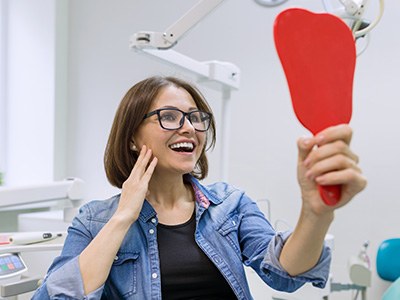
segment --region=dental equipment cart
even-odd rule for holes
[[[43,277],[38,275],[30,276],[29,273],[29,265],[27,265],[22,257],[23,253],[34,252],[61,251],[66,234],[63,234],[62,237],[49,241],[26,245],[12,245],[0,246],[0,300],[14,300],[21,299],[17,296],[36,290],[39,286]]]

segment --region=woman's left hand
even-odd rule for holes
[[[318,133],[315,137],[301,138],[297,142],[299,151],[298,164],[298,179],[302,193],[303,203],[303,208],[318,215],[330,212],[339,207],[346,205],[354,196],[365,188],[367,182],[358,165],[359,160],[357,155],[351,151],[349,146],[352,136],[352,129],[347,125],[338,125],[326,129]],[[318,189],[318,185],[341,185],[341,197],[338,203],[334,206],[328,206],[323,202]]]

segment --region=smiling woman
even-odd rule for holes
[[[206,186],[200,182],[208,173],[206,150],[215,144],[215,121],[210,108],[202,94],[190,83],[175,77],[153,76],[136,83],[124,96],[116,112],[104,155],[106,174],[111,184],[122,189],[120,193],[109,199],[89,202],[82,207],[72,224],[61,255],[51,266],[45,280],[33,299],[147,299],[243,299],[252,299],[244,267],[250,266],[265,283],[274,289],[291,292],[308,282],[318,287],[325,287],[329,273],[330,251],[324,244],[324,238],[333,219],[333,213],[336,208],[344,205],[365,186],[365,181],[356,165],[357,158],[349,148],[351,129],[345,126],[330,127],[314,137],[300,139],[298,143],[299,159],[298,175],[304,204],[295,231],[282,233],[276,232],[257,206],[244,192],[224,182],[219,182]],[[337,177],[345,189],[337,207],[328,207],[322,202],[316,184],[322,180],[331,185]],[[332,163],[332,156],[340,162]],[[323,165],[323,170],[318,168],[319,162]]]
[[[106,172],[109,181],[117,187],[122,187],[123,182],[127,179],[140,153],[131,151],[133,144],[139,151],[144,144],[154,151],[162,151],[152,147],[152,142],[164,138],[163,135],[167,135],[174,131],[187,129],[188,125],[185,120],[187,119],[201,140],[206,136],[209,145],[198,145],[199,138],[195,140],[189,139],[169,141],[168,149],[177,148],[177,143],[190,143],[196,151],[201,153],[193,174],[200,179],[204,178],[208,172],[208,161],[205,155],[206,148],[213,147],[216,141],[215,130],[215,122],[210,109],[202,94],[195,88],[187,83],[176,78],[164,79],[160,77],[143,81],[141,85],[136,85],[129,90],[121,102],[114,121],[109,138],[104,159]],[[160,132],[156,139],[147,138],[147,136],[152,137],[156,132]],[[147,134],[148,126],[152,127]],[[143,90],[149,91],[143,94]],[[147,127],[141,126],[146,123]],[[157,152],[153,155],[157,157]]]

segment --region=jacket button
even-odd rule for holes
[[[155,230],[154,232],[154,229],[150,229],[149,232],[150,234],[154,234]]]
[[[157,273],[152,273],[152,278],[155,279],[158,277]]]

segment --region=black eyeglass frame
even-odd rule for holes
[[[166,130],[177,130],[183,127],[184,123],[184,118],[186,117],[196,131],[200,132],[204,132],[208,130],[211,124],[212,117],[211,113],[199,110],[194,110],[189,112],[185,112],[177,108],[160,108],[162,109],[157,109],[144,115],[143,120],[147,118],[157,114],[159,123],[162,128]],[[160,112],[164,111],[166,110],[171,110],[178,111],[182,113],[182,117],[180,121],[179,122],[179,127],[175,128],[167,128],[163,126],[161,119]],[[197,129],[193,124],[191,120],[191,116],[193,113],[197,113],[199,112],[206,115],[208,115],[207,116],[209,120],[207,128],[203,130]]]

